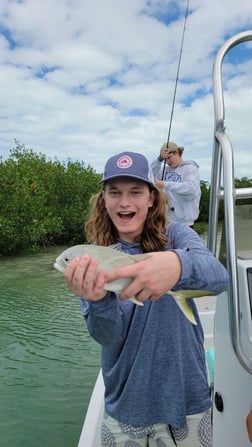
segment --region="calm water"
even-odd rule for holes
[[[82,425],[92,388],[99,368],[100,358],[99,346],[89,336],[79,308],[79,301],[68,290],[64,283],[63,276],[51,267],[56,256],[62,249],[55,248],[38,255],[0,259],[0,352],[1,356],[0,373],[0,447],[73,447],[77,446]]]

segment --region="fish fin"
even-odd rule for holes
[[[130,297],[130,301],[131,301],[135,304],[139,306],[143,306],[144,304],[136,299],[135,297],[131,298]]]
[[[138,262],[143,260],[146,259],[151,256],[151,253],[144,253],[140,254],[133,255],[127,254],[136,262]],[[120,242],[113,244],[107,247],[122,252],[122,246]],[[123,253],[125,253],[124,251]]]
[[[172,292],[171,294],[176,302],[176,303],[180,309],[186,317],[192,324],[197,325],[193,312],[189,304],[186,299],[180,296],[179,295],[179,291],[178,293],[177,291],[175,296]]]

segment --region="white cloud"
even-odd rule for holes
[[[0,20],[0,111],[0,153],[6,158],[16,139],[22,144],[51,158],[83,160],[100,173],[108,156],[125,149],[143,152],[151,160],[157,155],[161,146],[167,137],[185,14],[186,1],[152,0],[94,0],[90,3],[86,0],[25,0],[21,2],[13,0],[0,0],[1,15]],[[185,146],[185,158],[195,159],[200,165],[201,178],[210,180],[211,157],[213,142],[213,131],[212,64],[217,51],[227,38],[249,28],[252,14],[252,3],[245,0],[191,0],[185,32],[185,38],[170,139]],[[234,145],[237,177],[252,176],[245,170],[252,161],[249,133],[251,110],[251,44],[242,44],[246,47],[244,59],[239,60],[239,53],[229,57],[223,68],[225,85],[226,124]]]

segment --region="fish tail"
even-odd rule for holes
[[[205,290],[198,290],[184,289],[186,290],[172,291],[167,293],[171,293],[174,297],[177,296],[179,297],[177,298],[182,298],[186,299],[191,298],[198,298],[206,296],[211,296],[215,295],[215,293],[211,291]]]
[[[193,311],[186,299],[185,299],[183,295],[181,296],[179,291],[174,292],[176,293],[172,292],[172,295],[178,306],[185,316],[192,324],[197,325]]]

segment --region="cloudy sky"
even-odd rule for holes
[[[84,161],[86,166],[91,165],[97,172],[101,172],[107,157],[126,149],[144,153],[150,161],[158,155],[161,146],[167,139],[184,25],[187,0],[0,0],[0,153],[4,159],[8,158],[16,140],[37,153],[41,152],[51,159]],[[239,32],[252,29],[252,0],[190,0],[171,131],[170,140],[185,146],[184,159],[195,159],[200,166],[201,179],[210,180],[214,119],[212,89],[212,68],[215,55],[225,41]],[[223,75],[225,88],[226,128],[235,149],[235,176],[252,178],[252,144],[250,135],[252,106],[252,41],[234,48],[225,61]]]

